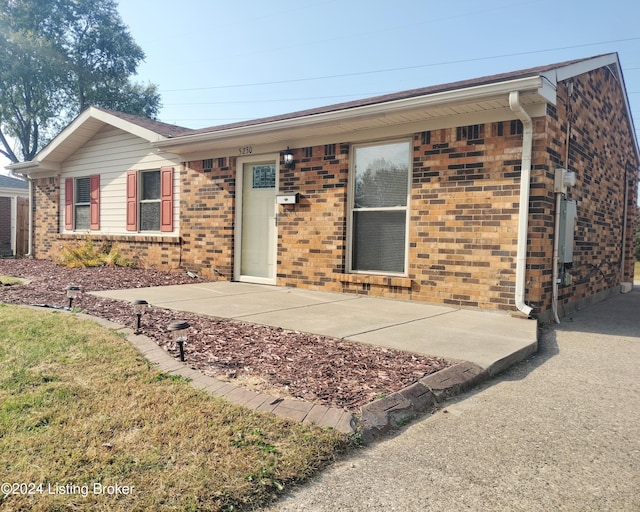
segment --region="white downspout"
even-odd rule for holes
[[[511,109],[523,124],[523,135],[520,191],[516,267],[515,304],[519,311],[528,316],[530,315],[533,308],[524,303],[526,270],[526,256],[528,236],[528,224],[531,166],[532,161],[533,127],[532,119],[520,104],[518,91],[512,91],[509,95],[509,104]]]
[[[552,278],[553,285],[552,292],[552,310],[554,317],[554,321],[558,324],[560,324],[560,320],[558,314],[558,299],[559,259],[559,243],[560,221],[560,212],[562,196],[562,192],[556,192],[555,220],[553,253]]]
[[[624,271],[626,260],[626,234],[627,224],[628,204],[629,184],[628,180],[627,171],[628,161],[625,165],[624,178],[624,198],[623,217],[622,240],[622,253],[620,269],[620,283],[624,282]]]
[[[28,184],[29,195],[28,228],[28,253],[24,256],[28,258],[33,258],[33,181],[31,177],[26,175],[22,175],[27,178]]]

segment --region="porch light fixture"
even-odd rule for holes
[[[169,325],[168,330],[172,333],[173,341],[177,343],[179,348],[180,354],[180,361],[184,362],[184,344],[187,339],[187,335],[186,332],[190,325],[185,321],[174,321]]]
[[[284,165],[286,169],[294,169],[295,167],[295,163],[293,159],[293,154],[289,147],[288,146],[283,156],[284,158]]]
[[[141,328],[141,318],[146,311],[148,307],[150,307],[149,303],[145,300],[141,299],[137,299],[132,302],[133,306],[133,311],[137,318],[137,325],[135,333],[139,335]]]
[[[76,285],[68,285],[66,288],[66,295],[69,300],[68,307],[68,309],[71,309],[73,300],[79,296],[81,291],[80,287]]]

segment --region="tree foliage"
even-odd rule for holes
[[[118,14],[116,0],[0,0],[0,144],[0,152],[14,162],[31,159],[53,135],[90,104],[152,118],[156,116],[160,106],[160,97],[155,84],[143,85],[132,82],[131,78],[144,58],[144,52],[135,42]],[[18,154],[12,150],[8,137],[15,139],[20,147]]]

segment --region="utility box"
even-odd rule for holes
[[[575,226],[577,215],[577,208],[576,201],[562,199],[560,205],[560,218],[558,254],[559,263],[573,263],[573,253]]]

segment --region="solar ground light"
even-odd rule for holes
[[[187,338],[186,332],[190,325],[185,321],[174,321],[169,325],[168,330],[172,332],[173,341],[177,343],[179,348],[180,354],[180,359],[183,363],[185,361],[184,356],[184,343]]]
[[[133,311],[137,318],[136,334],[140,332],[141,328],[141,318],[146,311],[150,306],[146,300],[141,299],[137,299],[132,302],[133,306]]]
[[[74,299],[78,297],[82,289],[78,286],[69,284],[66,288],[66,294],[69,301],[68,305],[68,309],[71,309],[73,300]]]

